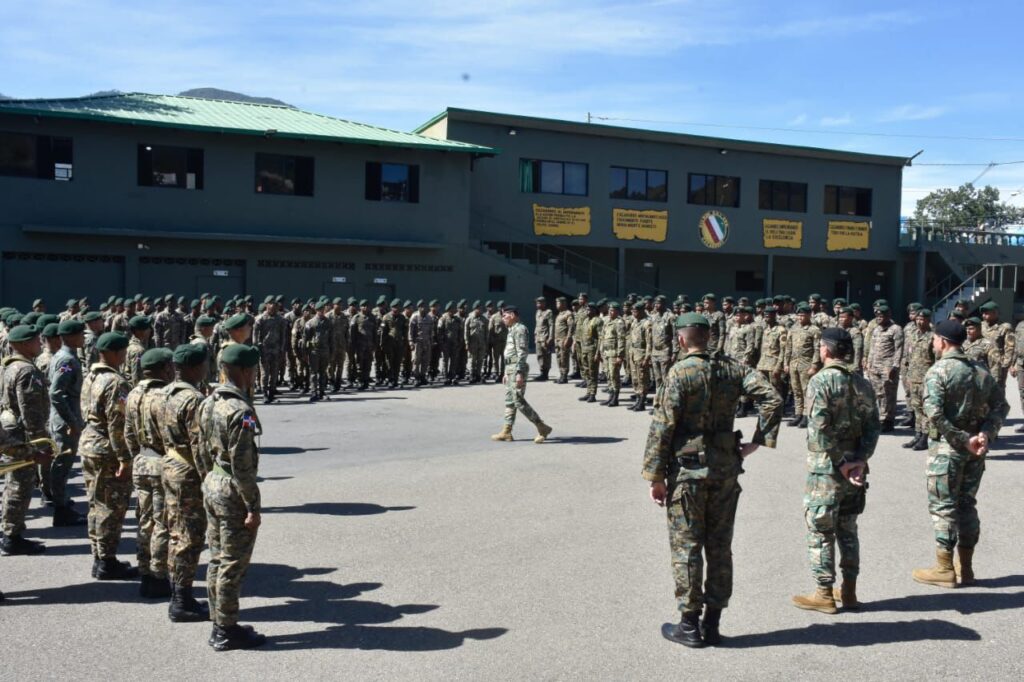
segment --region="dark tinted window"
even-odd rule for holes
[[[740,178],[731,176],[724,176],[697,174],[690,174],[688,181],[689,192],[688,197],[688,203],[692,204],[728,207],[739,207]]]
[[[526,159],[520,159],[520,190],[525,193],[542,193],[586,196],[588,192],[588,169],[587,164],[568,162]]]
[[[667,202],[667,171],[617,167],[611,167],[609,178],[609,197],[613,198]]]
[[[256,193],[304,196],[313,196],[314,188],[314,158],[272,154],[256,154],[255,167],[255,189]]]
[[[761,180],[759,184],[759,208],[763,210],[770,210],[796,212],[806,212],[807,185],[803,183],[767,180]]]
[[[138,149],[138,184],[142,186],[167,187],[194,190],[203,190],[203,167],[204,156],[203,149],[139,144]]]
[[[861,188],[845,186],[826,185],[824,195],[824,213],[829,214],[870,217],[872,212],[872,190],[868,188]]]
[[[419,199],[419,165],[367,162],[366,167],[366,191],[365,196],[366,200],[418,203]]]
[[[72,179],[73,153],[71,138],[57,137],[0,131],[0,175],[68,181]]]

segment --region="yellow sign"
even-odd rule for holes
[[[534,230],[536,235],[545,236],[587,236],[591,231],[590,207],[547,207],[533,204]]]
[[[826,251],[857,250],[868,250],[869,240],[871,226],[870,222],[862,221],[829,221],[828,225]]]
[[[764,248],[777,248],[800,249],[802,245],[802,222],[776,219],[763,219],[763,242]]]
[[[667,236],[668,218],[668,211],[620,209],[616,208],[613,211],[613,232],[618,239],[625,240],[639,239],[657,242],[664,242]]]

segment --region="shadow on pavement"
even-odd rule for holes
[[[307,448],[283,446],[277,447],[263,447],[259,448],[259,454],[264,455],[279,455],[298,454],[306,452],[315,452],[328,450],[329,448],[325,447]]]
[[[569,436],[567,437],[550,437],[546,439],[546,443],[591,445],[619,443],[628,439],[621,437],[583,436]]]
[[[993,589],[1008,587],[1018,587],[1024,585],[1024,575],[1013,575],[999,578],[977,580],[975,585],[958,589],[919,595],[911,595],[863,604],[863,610],[903,612],[924,612],[953,610],[965,615],[1011,609],[1024,608],[1024,592],[997,592],[977,591],[978,588]]]
[[[258,482],[279,481],[285,480],[289,480],[293,478],[292,476],[272,476],[268,477],[258,477]]]
[[[852,622],[828,624],[815,624],[804,627],[755,634],[723,637],[725,646],[732,648],[743,648],[815,644],[839,647],[857,647],[891,643],[936,640],[978,641],[982,638],[976,631],[950,622],[936,619],[922,619],[911,621],[885,622]]]
[[[1024,452],[1016,452],[1000,454],[998,450],[993,453],[991,452],[985,456],[987,460],[1004,461],[1024,461]]]
[[[323,503],[308,503],[301,505],[286,507],[262,507],[262,513],[301,513],[340,516],[356,516],[381,514],[391,511],[403,511],[415,509],[415,506],[401,506],[387,507],[370,503],[321,502]]]
[[[267,651],[277,651],[319,649],[349,649],[403,651],[437,651],[458,648],[468,640],[486,640],[500,637],[508,631],[504,628],[485,628],[454,632],[428,627],[375,627],[356,625],[329,626],[326,630],[269,637]]]

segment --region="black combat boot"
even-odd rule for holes
[[[0,551],[4,556],[25,555],[38,555],[45,551],[45,545],[36,541],[25,539],[19,534],[13,535],[4,535],[0,541]]]
[[[800,417],[800,419],[798,424],[797,425],[798,428],[806,429],[808,426],[808,419],[806,415]]]
[[[54,508],[53,522],[52,523],[53,527],[65,527],[85,525],[87,521],[83,516],[79,514],[69,505],[59,506]]]
[[[911,449],[914,451],[924,451],[928,449],[928,437],[926,433],[921,433],[913,445]]]
[[[911,449],[916,446],[920,438],[920,434],[916,434],[913,438],[906,442],[901,445],[902,448],[907,449]]]
[[[664,638],[691,648],[702,648],[706,645],[701,636],[699,624],[699,613],[694,613],[684,612],[679,624],[673,624],[669,623],[663,624],[661,631]]]
[[[721,637],[719,631],[719,627],[722,609],[706,606],[700,628],[700,634],[705,644],[709,646],[718,646],[721,642]]]
[[[607,398],[600,402],[600,405],[605,406],[609,406],[612,400],[613,391],[606,389]]]
[[[147,597],[157,599],[165,599],[171,596],[172,593],[170,584],[166,575],[162,576],[151,575],[149,578],[149,593]]]
[[[614,390],[608,403],[608,407],[619,407],[619,390]]]
[[[151,591],[151,584],[152,580],[150,575],[146,574],[140,575],[139,588],[139,595],[143,598],[149,598],[152,596]]]
[[[249,649],[258,647],[264,644],[266,640],[265,636],[248,627],[237,625],[223,626],[214,625],[210,641],[211,646],[217,651],[224,651],[238,649]]]
[[[892,433],[894,430],[894,421],[883,421],[882,423],[880,433]]]
[[[96,560],[98,564],[94,569],[96,578],[101,581],[112,580],[134,580],[139,577],[138,570],[127,563],[118,561],[115,557],[110,557]]]
[[[915,427],[915,413],[911,411],[906,414],[904,418],[900,421],[898,425],[902,427],[911,428]]]
[[[586,394],[588,395],[584,398],[584,402],[591,403],[596,403],[597,401],[596,396],[593,394]]]
[[[172,589],[172,597],[169,605],[168,616],[172,622],[200,622],[209,620],[209,611],[207,606],[192,597],[192,586],[174,585]]]
[[[633,408],[634,411],[640,412],[644,412],[646,409],[646,395],[639,395],[637,400]]]

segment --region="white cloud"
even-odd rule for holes
[[[849,125],[854,121],[851,115],[847,113],[840,116],[824,116],[820,119],[819,124],[824,127],[832,127]]]
[[[891,109],[880,116],[876,120],[883,123],[927,120],[936,118],[948,112],[945,106],[924,106],[909,104],[905,104]]]
[[[800,113],[789,120],[787,123],[788,126],[798,126],[802,125],[806,123],[808,119],[808,115],[805,113]]]

